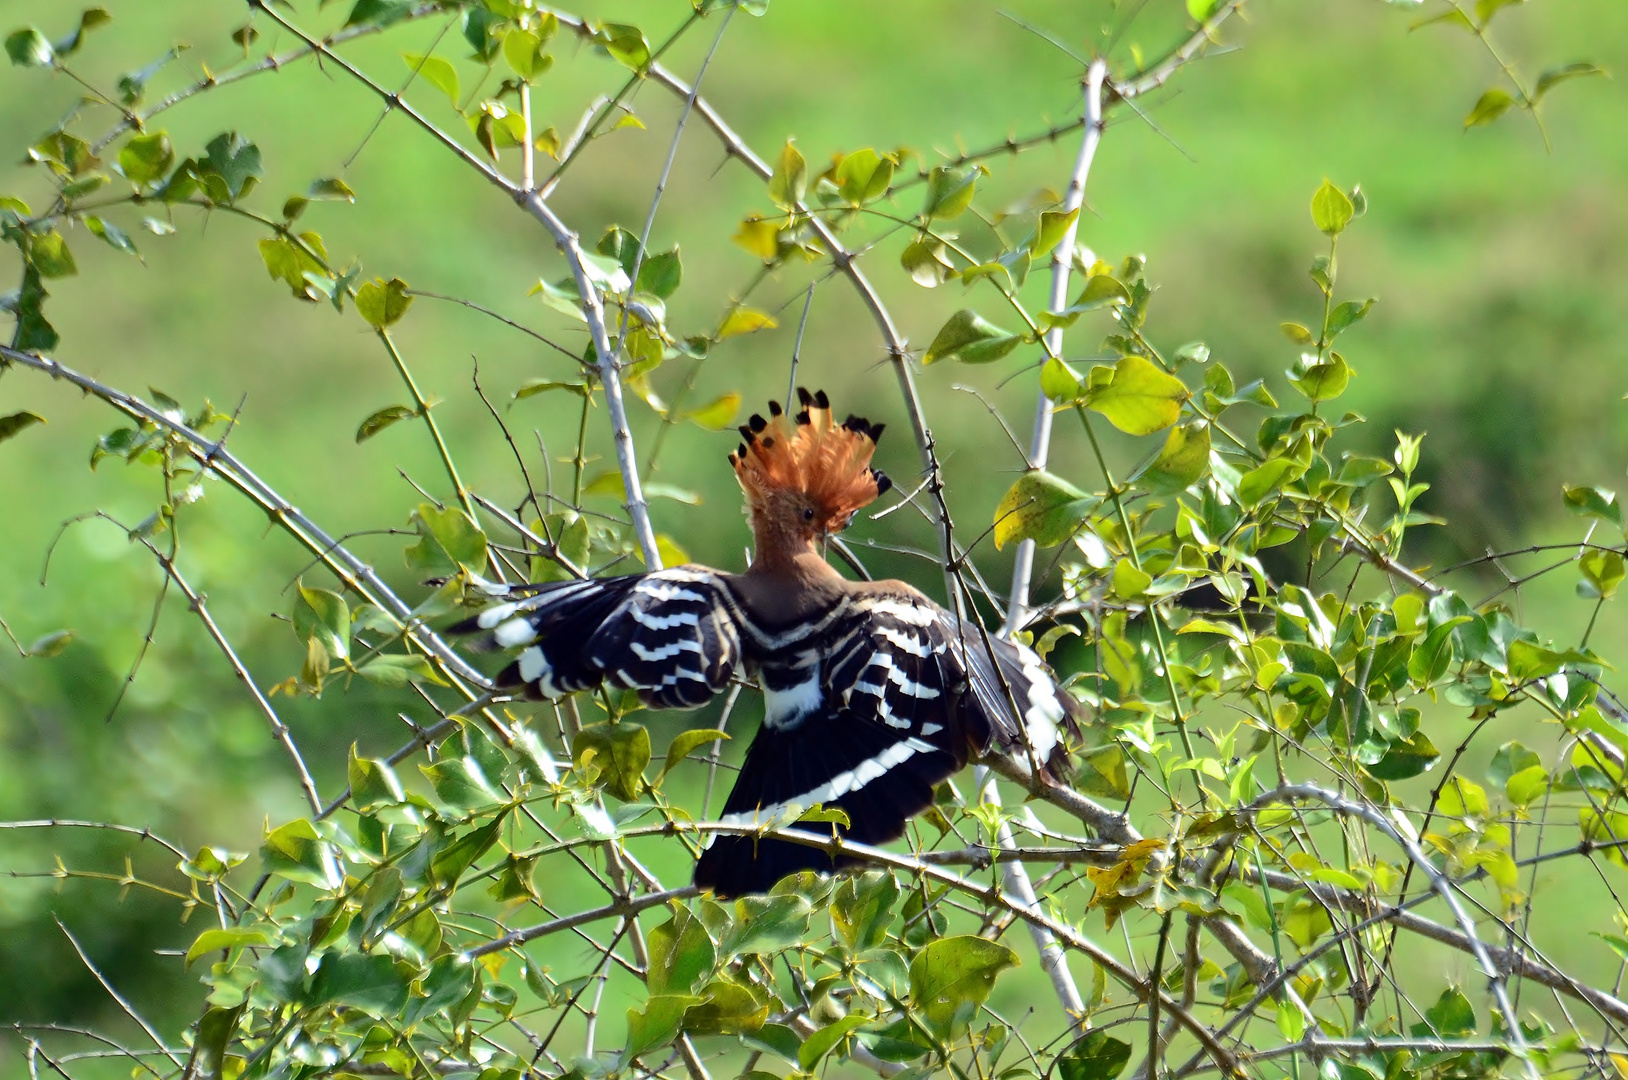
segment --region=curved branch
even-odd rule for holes
[[[255,503],[284,530],[328,567],[343,583],[392,617],[409,641],[463,679],[490,690],[491,683],[414,614],[412,608],[393,592],[372,568],[298,510],[224,447],[223,441],[212,440],[130,394],[100,382],[50,358],[0,345],[0,360],[36,370],[76,386],[136,420],[162,429],[184,442],[190,455],[207,471],[218,476]]]

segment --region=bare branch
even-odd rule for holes
[[[1051,281],[1048,310],[1056,314],[1067,308],[1070,278],[1075,252],[1075,242],[1085,189],[1103,129],[1103,93],[1107,64],[1098,58],[1088,66],[1084,87],[1084,134],[1062,205],[1062,212],[1076,215],[1051,253]],[[1023,539],[1017,548],[1003,633],[1009,635],[1022,628],[1027,620],[1030,586],[1036,545],[1033,539]],[[1030,469],[1044,468],[1048,461],[1054,404],[1043,392],[1038,392],[1036,411],[1027,460]],[[1045,346],[1048,355],[1061,356],[1063,346],[1063,326],[1057,325],[1045,333]]]

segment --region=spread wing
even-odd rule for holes
[[[552,698],[604,684],[638,690],[645,703],[654,708],[697,708],[730,681],[741,653],[734,604],[721,574],[704,567],[682,566],[644,574],[516,587],[507,594],[514,597],[484,610],[474,618],[452,628],[453,632],[483,632],[475,647],[520,650],[514,661],[497,677],[500,686],[525,688],[532,696]]]
[[[870,845],[899,838],[910,818],[931,806],[934,787],[994,743],[1010,752],[1033,752],[1038,762],[1050,759],[1075,707],[1072,698],[1058,690],[1039,658],[1022,646],[987,638],[978,627],[964,624],[913,590],[856,593],[845,600],[849,610],[817,641],[804,645],[811,661],[762,671],[768,706],[764,724],[750,748],[720,820],[744,827],[779,820],[793,806],[839,808],[849,817],[846,837]],[[719,834],[700,856],[695,882],[723,897],[766,891],[784,875],[803,870],[829,871],[844,865],[816,849],[777,840]]]

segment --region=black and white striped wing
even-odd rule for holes
[[[832,685],[841,688],[847,711],[942,747],[964,761],[966,751],[983,752],[992,742],[1004,751],[1032,754],[1043,764],[1057,750],[1062,729],[1073,723],[1079,705],[1058,687],[1044,663],[1029,647],[1002,639],[958,618],[919,595],[862,597],[855,605],[863,620],[863,630],[834,655],[829,669]]]
[[[1024,647],[986,639],[978,627],[966,627],[919,594],[868,594],[850,597],[848,612],[806,649],[820,653],[818,663],[764,669],[766,719],[749,751],[720,821],[749,828],[780,820],[792,806],[842,809],[850,821],[844,836],[866,844],[885,843],[902,835],[909,819],[931,806],[934,788],[994,741],[1009,752],[1033,753],[1042,764],[1053,755],[1070,711],[1038,656]],[[722,834],[701,853],[695,882],[723,897],[766,891],[785,875],[807,869],[828,872],[845,864],[812,847],[758,837]],[[1008,690],[1021,711],[1012,710]]]
[[[497,679],[501,686],[523,686],[534,696],[553,698],[603,684],[638,690],[645,703],[654,708],[697,708],[730,681],[741,653],[733,605],[721,575],[704,567],[682,566],[651,573],[526,587],[532,595],[495,604],[453,631],[485,631],[485,645],[521,651]]]
[[[756,827],[779,821],[794,807],[806,809],[818,804],[843,811],[850,824],[842,830],[848,839],[873,845],[900,837],[909,819],[930,806],[935,786],[964,765],[969,749],[987,743],[988,731],[966,729],[954,669],[945,665],[950,652],[938,632],[938,609],[921,597],[860,594],[845,596],[821,632],[759,665],[766,705],[764,723],[750,747],[720,820],[729,825]],[[723,898],[768,891],[782,876],[804,870],[832,871],[844,864],[814,848],[756,836],[720,834],[701,852],[695,882]]]

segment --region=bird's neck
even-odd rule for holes
[[[841,577],[826,561],[816,545],[815,539],[804,531],[784,528],[771,520],[753,520],[755,551],[750,573],[761,578],[772,578],[791,586],[823,584]]]

